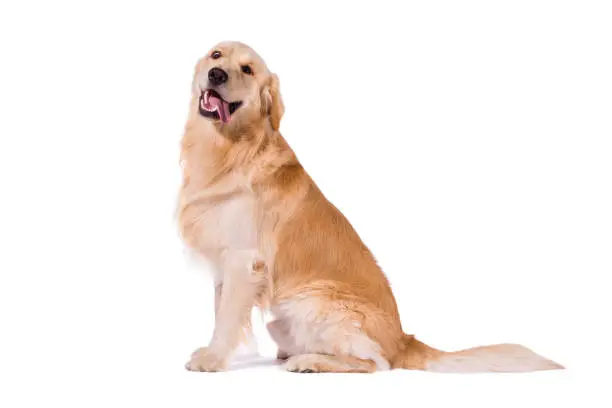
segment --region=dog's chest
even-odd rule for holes
[[[215,164],[223,161],[218,158],[217,146],[212,139],[199,136],[185,139],[183,155],[184,179],[179,201],[180,221],[183,237],[189,246],[203,253],[212,255],[220,249],[253,249],[257,247],[256,214],[256,198],[243,175],[245,169],[236,169],[222,177],[217,177],[223,169]],[[199,195],[207,198],[198,200]],[[216,179],[215,183],[210,182]]]
[[[199,217],[198,228],[206,247],[213,249],[254,249],[257,245],[256,216],[256,203],[252,196],[245,194],[240,194],[218,203],[202,209],[203,210]]]

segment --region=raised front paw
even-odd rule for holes
[[[211,352],[205,346],[196,350],[192,355],[190,361],[186,365],[187,370],[203,372],[213,372],[224,371],[227,366],[227,360]]]

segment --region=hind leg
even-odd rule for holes
[[[296,356],[290,357],[285,364],[285,369],[292,372],[307,373],[327,372],[340,373],[370,373],[376,371],[376,363],[372,360],[368,360],[360,359],[356,357],[347,355],[302,354]]]
[[[277,359],[282,360],[287,360],[284,366],[287,371],[304,373],[321,372],[354,373],[366,373],[376,371],[376,363],[371,360],[366,360],[348,355],[339,355],[339,356],[320,354],[300,354],[297,345],[291,339],[290,329],[287,323],[278,319],[268,323],[267,328],[271,336],[278,346]],[[298,355],[292,356],[290,350]]]
[[[389,369],[389,363],[379,344],[368,335],[363,326],[366,315],[371,320],[377,320],[377,316],[363,305],[339,300],[332,301],[315,297],[306,297],[282,302],[272,312],[280,319],[271,323],[268,328],[272,337],[278,345],[281,352],[290,356],[285,365],[286,370],[302,372],[369,372]],[[383,328],[385,324],[377,324],[377,328]]]

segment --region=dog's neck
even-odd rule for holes
[[[273,130],[267,117],[252,117],[248,122],[236,120],[234,123],[224,124],[202,117],[196,109],[192,109],[190,117],[187,123],[182,141],[182,165],[185,174],[212,181],[222,175],[234,171],[244,171],[253,166],[257,166],[263,155],[267,156],[270,150],[278,153],[283,152],[282,157],[294,157],[293,152],[278,131]]]

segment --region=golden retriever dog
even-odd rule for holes
[[[239,346],[251,337],[250,320],[253,306],[269,311],[275,318],[267,327],[278,348],[278,358],[286,360],[283,367],[292,372],[369,372],[399,368],[446,372],[480,372],[493,371],[516,372],[562,368],[559,364],[544,358],[520,345],[504,344],[480,347],[454,352],[445,352],[426,345],[403,331],[394,297],[387,279],[371,253],[343,214],[329,202],[306,172],[279,130],[284,108],[277,76],[270,71],[260,56],[243,43],[225,42],[215,47],[196,64],[189,114],[181,144],[182,187],[179,195],[178,222],[182,238],[188,247],[207,258],[215,267],[215,326],[209,345],[195,351],[185,367],[193,371],[223,371]]]

